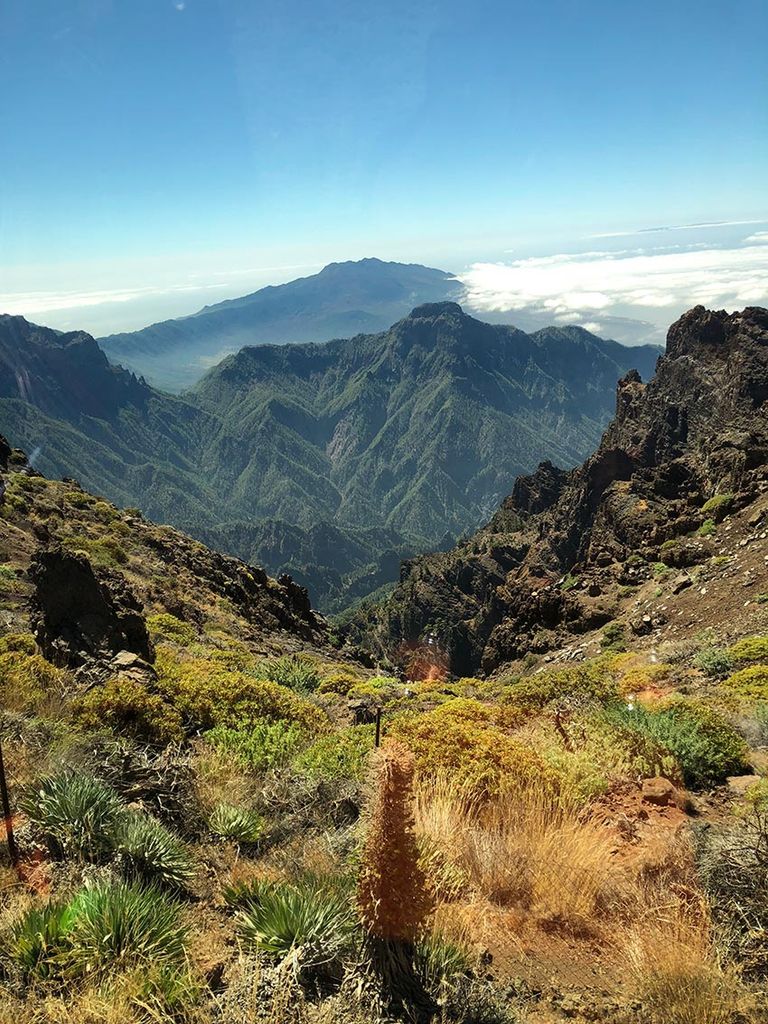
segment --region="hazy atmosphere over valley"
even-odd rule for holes
[[[389,3],[217,0],[5,0],[0,22],[0,616],[0,1024],[768,1024],[768,10],[756,0],[627,4],[573,0]]]

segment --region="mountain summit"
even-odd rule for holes
[[[245,296],[207,306],[191,316],[161,322],[135,332],[116,334],[99,340],[110,359],[146,376],[152,383],[174,392],[193,385],[213,363],[246,345],[317,341],[385,330],[418,303],[458,297],[463,289],[450,273],[414,264],[404,264],[368,258],[326,265],[319,273],[276,286],[268,286]]]

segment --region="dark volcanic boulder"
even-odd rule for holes
[[[35,589],[32,601],[32,622],[38,642],[46,657],[55,662],[76,668],[92,660],[112,659],[120,651],[132,652],[147,661],[153,661],[154,655],[140,604],[120,573],[104,569],[96,571],[84,555],[71,553],[57,547],[39,551],[30,565],[29,575]]]

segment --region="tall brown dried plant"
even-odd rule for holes
[[[379,977],[385,1002],[394,1006],[408,1005],[414,1011],[415,1019],[428,1018],[433,1008],[414,970],[414,942],[433,908],[425,876],[419,865],[419,852],[415,832],[413,782],[414,778],[414,756],[404,745],[390,739],[376,754],[372,768],[374,788],[368,810],[357,894],[359,912],[368,935],[368,946],[372,967]]]

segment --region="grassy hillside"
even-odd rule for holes
[[[768,621],[734,616],[713,632],[692,604],[680,632],[660,646],[606,625],[594,654],[559,651],[549,663],[532,650],[524,663],[485,679],[449,677],[439,651],[429,643],[410,650],[405,674],[386,675],[334,650],[298,591],[67,484],[30,475],[21,455],[2,448],[0,527],[0,726],[20,859],[17,871],[0,841],[0,1020],[2,1024],[291,1021],[295,1024],[534,1023],[596,1020],[621,1024],[764,1024],[766,987],[765,845],[768,816]],[[381,710],[384,742],[376,752],[371,716]],[[141,656],[117,648],[126,642],[143,647]]]

